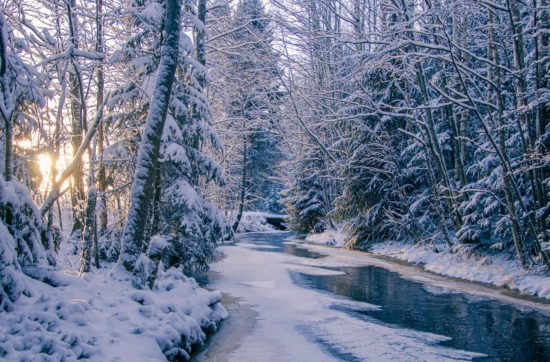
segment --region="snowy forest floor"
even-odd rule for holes
[[[375,244],[366,250],[375,255],[387,257],[422,266],[426,270],[438,274],[492,285],[505,288],[529,295],[550,299],[550,273],[541,267],[530,270],[525,270],[520,267],[515,260],[511,260],[501,253],[497,255],[482,255],[472,252],[467,248],[452,250],[444,243],[430,244],[416,244],[394,241],[389,241],[382,243]],[[311,234],[306,237],[307,241],[312,243],[337,247],[344,247],[346,236],[342,230],[329,230],[320,234]]]
[[[35,272],[43,282],[21,274],[27,291],[14,305],[12,310],[0,317],[0,360],[13,361],[73,361],[79,359],[94,361],[162,361],[166,358],[175,359],[187,358],[192,347],[202,344],[206,337],[205,333],[215,330],[220,322],[227,317],[227,312],[220,303],[221,293],[208,291],[199,287],[195,280],[184,276],[181,270],[172,268],[165,272],[160,271],[153,290],[136,290],[122,273],[107,264],[102,268],[80,278],[78,271],[69,267]]]

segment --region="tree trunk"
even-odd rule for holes
[[[3,172],[5,181],[11,181],[13,173],[13,121],[12,117],[13,107],[13,101],[10,93],[9,84],[7,77],[7,39],[4,15],[0,13],[0,83],[2,94],[1,114],[5,125],[4,134],[5,139],[4,162],[4,172]]]
[[[201,65],[206,66],[206,31],[205,33],[206,25],[206,21],[207,7],[206,0],[198,0],[198,18],[202,24],[202,27],[196,30],[196,56],[197,60]],[[200,75],[198,78],[199,86],[204,87],[206,83],[206,80],[204,76]]]
[[[180,17],[181,6],[179,0],[167,0],[165,19],[165,36],[161,51],[161,57],[151,104],[147,117],[144,133],[139,152],[134,179],[132,184],[130,205],[126,222],[122,236],[122,248],[118,264],[128,271],[133,271],[138,258],[144,248],[145,241],[144,236],[146,219],[152,204],[154,178],[157,167],[162,133],[164,126],[177,64],[179,47]]]
[[[247,173],[247,140],[245,134],[243,145],[243,160],[241,186],[240,200],[238,213],[234,223],[232,227],[234,232],[237,230],[241,220],[244,211],[244,207],[246,199],[246,195]]]
[[[71,59],[72,65],[69,75],[69,86],[71,114],[71,143],[73,151],[73,157],[77,154],[77,150],[82,142],[83,122],[83,117],[84,113],[80,87],[80,81],[75,58]],[[73,224],[72,233],[79,231],[81,232],[84,226],[82,205],[85,200],[83,166],[82,160],[79,159],[72,177],[73,187],[71,193],[71,201],[73,213]],[[70,45],[78,50],[78,24],[75,13],[72,11],[76,6],[76,0],[71,0],[67,5],[68,20],[70,37]]]
[[[508,0],[508,11],[513,39],[513,56],[515,69],[517,73],[515,80],[516,108],[526,139],[526,145],[523,157],[528,165],[527,176],[530,181],[535,210],[544,208],[546,205],[544,191],[544,181],[541,174],[534,163],[535,151],[535,143],[536,129],[528,112],[528,101],[526,97],[527,87],[527,83],[525,63],[525,47],[523,34],[524,30],[522,23],[520,8],[520,3],[516,0]],[[536,246],[538,243],[537,238],[539,234],[544,232],[544,226],[545,222],[538,217],[532,216],[537,212],[532,212],[529,216],[538,229],[533,241]],[[535,39],[535,50],[537,50],[537,39]],[[537,107],[537,113],[540,108],[541,107]]]
[[[540,12],[537,6],[537,1],[533,0],[533,24],[534,30],[538,35],[535,40],[535,57],[534,61],[536,64],[536,88],[539,96],[544,90],[548,88],[548,79],[546,72],[550,47],[550,37],[547,30],[550,25],[549,20],[548,0],[540,0]],[[549,153],[548,144],[544,144],[543,135],[545,134],[550,112],[548,102],[540,102],[537,107],[536,112],[535,141],[535,149],[537,155],[544,155]],[[534,170],[539,191],[539,208],[545,207],[548,202],[547,195],[544,191],[544,180],[550,177],[550,173],[547,169],[541,167]],[[548,226],[544,215],[540,215],[539,220],[540,228],[538,238],[543,241],[548,239]],[[542,251],[543,255],[546,259],[550,259],[550,251]]]
[[[4,179],[8,182],[12,180],[13,174],[13,121],[10,116],[9,119],[4,119],[4,136],[5,140],[4,169]]]
[[[94,242],[97,238],[96,217],[95,213],[97,197],[97,188],[93,185],[89,187],[87,197],[87,205],[85,213],[85,224],[83,236],[83,243],[81,257],[81,263],[80,274],[91,271],[91,264]]]
[[[98,127],[97,138],[97,153],[99,157],[98,170],[98,180],[97,178],[99,200],[98,211],[98,227],[100,237],[105,231],[107,226],[108,218],[106,200],[106,177],[105,166],[103,161],[104,145],[104,123],[102,119]],[[98,53],[103,52],[103,16],[102,12],[103,8],[103,0],[96,0],[96,25],[97,35],[96,50]],[[104,81],[103,64],[99,63],[97,67],[97,99],[96,103],[98,108],[104,102]]]

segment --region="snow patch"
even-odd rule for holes
[[[342,247],[347,239],[348,239],[348,235],[340,228],[335,229],[329,229],[321,233],[315,234],[308,234],[306,237],[306,241],[318,244],[334,246],[338,247]]]
[[[240,221],[237,231],[239,233],[250,232],[273,231],[275,230],[274,227],[267,223],[267,217],[269,217],[269,214],[262,212],[244,212]]]
[[[345,275],[346,273],[342,271],[334,270],[323,268],[319,268],[307,266],[292,266],[288,269],[302,274],[318,276],[328,276]]]

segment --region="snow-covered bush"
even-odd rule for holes
[[[56,287],[22,276],[30,292],[14,304],[10,313],[3,314],[0,319],[0,359],[18,361],[27,360],[68,361],[80,359],[134,361],[149,358],[153,360],[187,360],[192,348],[203,343],[208,332],[215,331],[220,321],[227,317],[227,313],[220,303],[221,293],[207,291],[199,287],[194,279],[185,277],[180,269],[172,269],[159,273],[155,286],[150,290],[135,290],[126,279],[121,281],[112,278],[106,268],[100,272],[86,275],[85,279],[56,272],[50,272],[51,284],[60,285]]]
[[[46,265],[54,262],[53,256],[46,253],[42,243],[42,237],[48,235],[42,229],[40,213],[36,205],[31,198],[27,189],[16,181],[7,182],[0,175],[0,278],[1,282],[0,299],[0,310],[9,308],[11,304],[17,300],[26,288],[22,276],[22,269],[27,266]]]
[[[271,231],[275,230],[274,227],[267,223],[267,218],[268,214],[261,212],[244,212],[240,221],[237,231],[238,233],[255,232],[267,231]]]

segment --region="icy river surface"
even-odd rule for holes
[[[222,247],[225,258],[212,266],[212,270],[202,282],[209,288],[218,289],[224,293],[224,304],[231,314],[194,360],[199,361],[434,361],[457,360],[503,361],[550,361],[550,305],[540,300],[521,298],[504,290],[433,275],[418,268],[356,252],[303,244],[290,233],[255,233],[240,235],[237,244]]]

